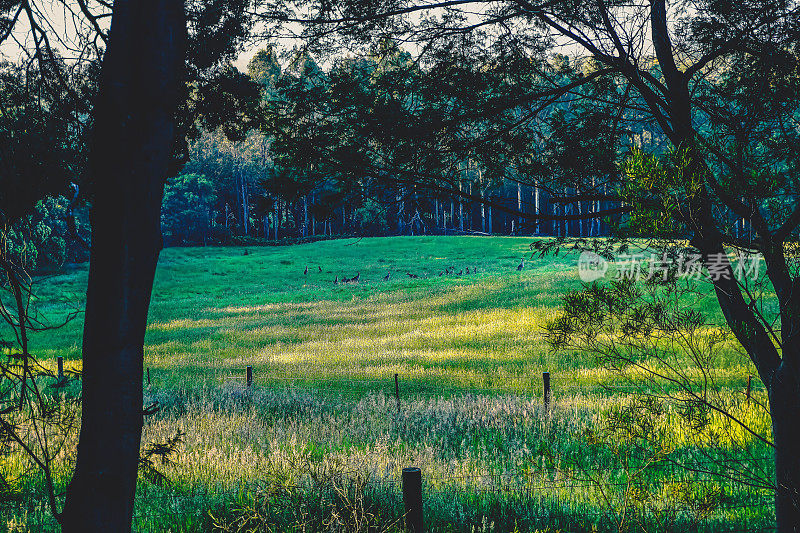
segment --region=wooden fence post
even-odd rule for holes
[[[151,379],[149,366],[146,370],[146,375],[147,385],[150,386],[151,384]]]
[[[64,381],[63,359],[63,357],[58,355],[57,360],[57,375],[58,383],[60,383]]]
[[[400,406],[399,387],[399,383],[398,374],[396,373],[394,374],[395,386],[395,390],[396,400],[397,410],[398,416],[400,413]]]
[[[406,529],[413,533],[423,533],[423,509],[421,469],[417,467],[403,468],[402,475],[402,488],[405,511],[405,519]]]
[[[751,398],[752,382],[752,375],[748,375],[747,385],[746,394],[747,401],[749,402]]]
[[[543,400],[545,409],[549,411],[551,396],[550,372],[543,372],[542,376],[543,384]]]
[[[253,370],[251,365],[247,365],[249,366],[246,366],[246,385],[248,388],[252,387],[253,381]]]

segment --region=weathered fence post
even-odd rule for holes
[[[151,379],[149,366],[146,370],[146,375],[147,385],[150,386],[151,384]]]
[[[63,359],[63,357],[58,355],[57,360],[57,375],[58,383],[60,383],[64,381]]]
[[[747,401],[749,402],[751,398],[752,379],[752,375],[748,375],[747,385],[746,394]]]
[[[398,374],[396,373],[394,374],[395,386],[395,392],[396,398],[397,412],[399,416],[400,410],[400,406],[399,387],[399,383]]]
[[[423,509],[421,469],[417,467],[408,467],[403,469],[402,474],[402,488],[405,511],[405,519],[406,529],[413,533],[423,533]]]
[[[545,409],[549,411],[551,397],[550,372],[543,372],[542,376],[543,382],[543,400]]]
[[[250,365],[246,366],[246,385],[248,388],[252,387],[253,381],[253,372],[252,367],[253,366]]]

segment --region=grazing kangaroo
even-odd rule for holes
[[[524,269],[524,257],[523,257],[520,263],[517,267],[517,271],[520,271]]]
[[[360,271],[355,277],[350,279],[350,282],[358,283],[360,278]]]
[[[419,276],[409,272],[407,272],[407,276],[410,278],[415,279],[417,279]]]
[[[470,269],[468,266],[466,269],[466,274],[469,275],[470,273]]]
[[[388,272],[384,277],[384,281],[388,281],[390,278],[391,272]]]
[[[318,266],[319,273],[322,273],[322,269],[321,266]]]

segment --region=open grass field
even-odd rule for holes
[[[605,413],[628,402],[626,391],[606,389],[614,380],[589,354],[552,352],[543,340],[543,325],[558,312],[561,294],[579,286],[576,256],[531,257],[530,238],[486,237],[401,237],[325,241],[295,246],[170,249],[161,252],[145,344],[145,365],[151,370],[146,402],[158,402],[162,409],[147,419],[142,446],[183,433],[172,463],[158,466],[170,482],[141,481],[136,524],[143,531],[391,531],[402,514],[399,470],[412,464],[423,469],[427,524],[432,531],[708,531],[760,530],[773,524],[768,491],[737,482],[740,469],[769,476],[768,450],[754,439],[721,440],[714,449],[703,449],[677,426],[667,432],[675,437],[655,462],[644,453],[595,436]],[[38,310],[53,320],[82,305],[87,265],[78,265],[37,282]],[[80,368],[81,319],[62,328],[36,335],[30,349],[47,365],[64,356],[67,368]],[[48,528],[42,507],[31,503],[39,482],[32,478],[18,481],[18,490],[29,497],[5,514],[8,529]],[[730,391],[743,390],[752,368],[742,355],[731,348],[715,359],[715,374]],[[708,461],[722,454],[735,460],[726,482],[716,465],[699,474],[674,467],[674,462]],[[552,411],[542,408],[542,371],[551,371],[553,387]],[[769,435],[768,419],[763,413],[743,407],[756,431]],[[61,483],[67,483],[71,454],[69,444],[61,454]],[[714,317],[718,314],[712,296],[691,304]],[[254,387],[247,391],[242,378],[247,364],[253,367]],[[358,275],[359,283],[334,284],[334,280]],[[395,400],[394,374],[399,375],[400,405]],[[668,413],[657,424],[677,424]],[[22,467],[12,461],[4,466],[9,472]],[[516,270],[524,255],[525,269]]]

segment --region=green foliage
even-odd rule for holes
[[[255,54],[248,64],[248,75],[263,88],[266,97],[268,90],[274,88],[281,74],[281,66],[279,62],[275,51],[275,47],[268,47],[268,48],[260,50]]]
[[[211,210],[216,200],[213,183],[203,174],[188,173],[179,175],[168,181],[165,189],[162,207],[162,233],[169,244],[206,244],[210,236],[211,226]]]
[[[366,199],[361,207],[357,208],[353,214],[353,218],[355,225],[355,230],[360,234],[373,235],[377,235],[388,229],[388,223],[386,215],[386,209],[373,199]]]
[[[259,86],[248,76],[232,66],[228,65],[219,69],[213,78],[195,88],[193,99],[195,105],[192,118],[209,131],[221,129],[230,140],[242,141],[246,138],[249,131],[257,127],[260,119],[258,111],[261,96]]]
[[[579,352],[594,357],[597,364],[620,382],[629,383],[628,391],[634,394],[626,403],[612,409],[595,435],[596,440],[615,444],[615,457],[643,456],[642,462],[656,464],[674,462],[675,442],[686,442],[701,450],[711,450],[720,457],[737,454],[754,446],[773,446],[768,407],[760,401],[752,401],[761,415],[754,417],[750,413],[750,397],[746,400],[723,385],[724,378],[719,361],[727,351],[741,349],[722,318],[703,312],[691,303],[707,297],[711,285],[709,281],[679,278],[673,271],[663,276],[654,276],[642,282],[627,278],[587,284],[564,295],[559,313],[546,324],[546,336],[552,347],[560,351]],[[699,517],[724,503],[725,496],[714,486],[704,491],[693,491],[683,499],[694,504]],[[734,477],[767,489],[773,486],[772,478],[766,474],[741,471]],[[750,295],[757,294],[762,302],[771,297],[756,280],[741,280]],[[684,250],[667,245],[653,248],[658,257],[671,257]],[[643,504],[662,497],[650,489],[641,494]]]
[[[81,239],[87,239],[89,232],[89,225],[85,211],[79,211],[76,226],[80,239],[72,235],[67,222],[69,201],[60,195],[59,197],[47,197],[36,204],[31,214],[24,216],[6,230],[3,244],[5,253],[14,258],[29,271],[44,267],[62,267],[64,263],[85,261],[88,257],[88,250]]]
[[[662,155],[650,154],[634,147],[625,159],[621,169],[626,179],[619,184],[619,197],[632,207],[624,226],[620,228],[621,233],[630,236],[648,236],[658,238],[678,237],[687,233],[685,222],[689,206],[696,203],[697,197],[701,194],[703,179],[687,150],[671,150]]]
[[[159,486],[164,486],[170,483],[169,477],[160,470],[173,464],[172,457],[175,455],[185,436],[184,432],[178,430],[174,435],[166,439],[162,442],[150,442],[140,453],[138,468],[141,475],[150,482]],[[154,413],[147,413],[151,415]]]
[[[83,116],[94,89],[93,80],[96,73],[91,64],[69,67],[59,61],[53,61],[49,68],[54,79],[44,78],[34,69],[7,63],[0,63],[0,154],[0,216],[7,223],[14,223],[19,217],[31,213],[37,203],[49,195],[63,194],[70,182],[81,182],[86,168],[86,140],[88,120],[76,120],[75,116]]]

